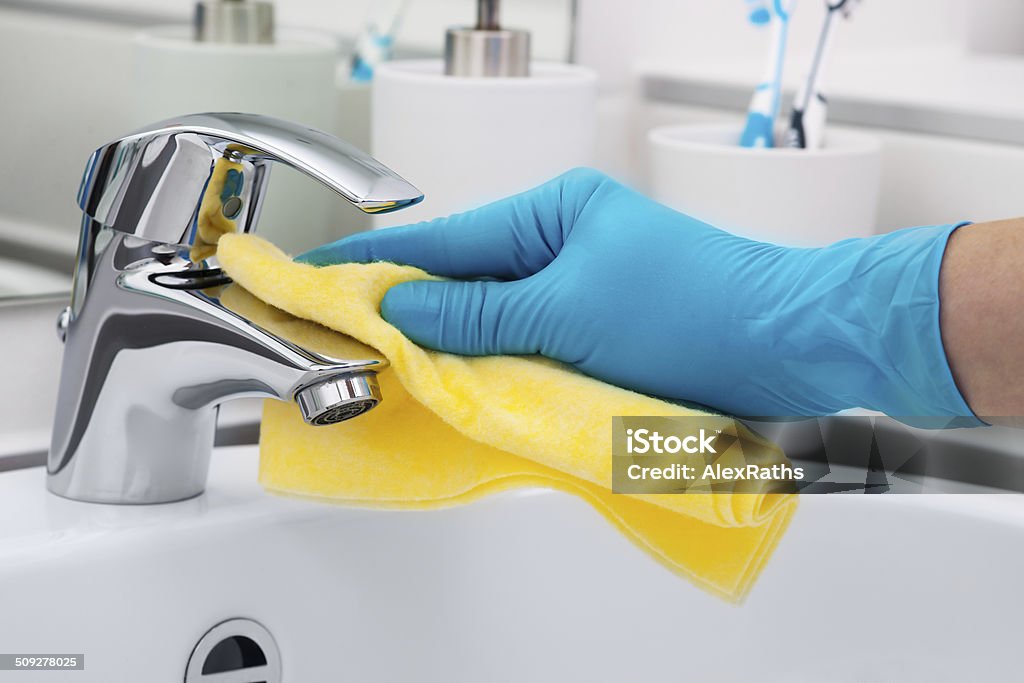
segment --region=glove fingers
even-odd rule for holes
[[[316,265],[328,265],[344,262],[387,261],[419,267],[433,274],[456,278],[491,277],[509,280],[525,278],[541,270],[556,257],[583,204],[604,178],[594,171],[578,170],[563,175],[537,188],[464,213],[420,223],[356,234],[300,255],[297,260]]]
[[[464,355],[528,354],[537,352],[536,343],[531,337],[532,326],[523,317],[525,312],[520,295],[521,283],[481,282],[447,282],[415,281],[397,285],[387,292],[382,302],[382,316],[418,345],[441,351]]]
[[[464,213],[420,223],[356,234],[302,255],[299,260],[318,265],[328,265],[333,263],[386,261],[415,266],[437,275],[459,278],[488,276],[505,279],[520,279],[538,271],[553,259],[558,245],[551,247],[544,236],[544,227],[535,213],[520,206],[519,196]]]

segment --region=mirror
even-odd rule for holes
[[[171,116],[196,111],[254,111],[302,122],[335,134],[364,149],[369,149],[370,85],[349,80],[354,47],[367,36],[369,24],[391,25],[387,0],[354,0],[346,3],[280,2],[276,8],[276,44],[295,43],[295,48],[271,51],[204,43],[198,50],[191,38],[191,0],[154,4],[145,0],[64,0],[58,3],[0,3],[0,89],[5,103],[0,108],[0,301],[16,297],[65,296],[69,292],[81,215],[75,199],[84,165],[94,149],[145,124]],[[370,226],[369,220],[337,197],[288,168],[275,168],[258,231],[294,254]],[[394,58],[440,57],[446,27],[475,23],[475,0],[391,0],[402,11],[393,46]],[[504,25],[531,30],[535,59],[566,61],[572,48],[573,0],[508,0],[501,5]],[[285,69],[278,60],[297,60],[308,59],[309,67]],[[321,81],[295,82],[294,73],[317,74]]]

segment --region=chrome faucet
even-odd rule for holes
[[[366,213],[386,212],[414,204],[423,197],[416,188],[363,152],[325,133],[271,118],[237,113],[187,115],[160,123],[98,148],[87,163],[78,198],[83,216],[71,303],[57,322],[65,347],[54,430],[48,461],[48,488],[55,494],[80,501],[146,504],[177,501],[200,494],[205,487],[219,404],[240,397],[266,397],[296,401],[307,423],[325,425],[358,416],[382,400],[374,375],[386,361],[371,359],[344,360],[321,356],[261,328],[223,305],[219,294],[231,281],[217,266],[214,246],[217,231],[249,232],[255,229],[272,162],[285,163],[327,186]]]

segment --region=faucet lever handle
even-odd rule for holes
[[[193,245],[203,200],[209,190],[216,163],[223,158],[236,163],[240,169],[230,188],[238,229],[247,233],[255,228],[269,172],[269,162],[285,163],[324,185],[366,213],[385,213],[418,203],[424,197],[413,185],[366,153],[327,133],[270,117],[241,113],[205,113],[182,116],[157,123],[96,149],[87,164],[78,195],[79,206],[88,217],[108,227],[152,241],[170,244]]]

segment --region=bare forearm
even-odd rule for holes
[[[985,421],[1024,427],[1024,282],[1024,218],[965,226],[955,231],[950,238],[943,261],[940,277],[940,325],[948,360],[958,386],[973,411]]]

